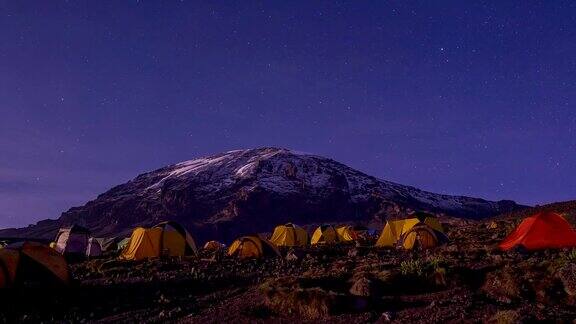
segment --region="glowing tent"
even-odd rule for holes
[[[337,228],[336,231],[338,235],[340,242],[351,242],[360,240],[364,240],[368,239],[368,228],[361,226],[356,226],[346,225]]]
[[[551,249],[565,248],[572,247],[576,247],[576,233],[565,219],[560,215],[553,212],[541,212],[525,219],[519,224],[517,228],[502,241],[499,246],[503,250],[509,250],[517,246],[521,246],[528,250]]]
[[[251,235],[242,237],[234,241],[230,246],[227,253],[230,256],[235,256],[241,259],[254,258],[259,258],[267,256],[280,256],[280,254],[276,247],[268,240],[264,239],[258,235]]]
[[[212,241],[214,240],[206,242],[203,248],[206,250],[211,251],[217,251],[222,249],[226,247],[225,246],[224,244],[217,241]]]
[[[388,247],[401,246],[406,249],[412,249],[418,246],[424,248],[431,248],[445,242],[447,238],[441,225],[435,217],[426,217],[423,221],[417,218],[412,218],[387,222],[379,238],[376,243],[376,247]]]
[[[270,241],[277,246],[283,246],[290,247],[299,246],[303,246],[307,245],[308,241],[308,233],[303,228],[291,223],[286,224],[278,226],[275,228]]]
[[[180,224],[173,222],[163,222],[151,228],[145,228],[139,227],[134,230],[128,243],[121,253],[120,258],[127,260],[138,260],[155,257],[166,256],[181,256],[195,254],[197,253],[196,245],[192,237]]]
[[[335,228],[331,225],[320,225],[314,232],[311,239],[311,245],[320,244],[329,244],[338,243],[339,239],[338,234]]]
[[[341,226],[336,229],[339,241],[344,242],[352,242],[358,239],[358,235],[357,234],[354,230],[352,226]]]

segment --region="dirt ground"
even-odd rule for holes
[[[9,290],[0,292],[0,322],[180,322],[201,323],[316,322],[353,323],[378,322],[446,322],[482,322],[505,323],[548,321],[572,323],[576,316],[576,251],[500,252],[495,245],[514,227],[515,221],[497,220],[497,229],[488,229],[488,223],[448,219],[445,223],[450,242],[438,248],[422,251],[409,251],[378,249],[371,247],[339,246],[316,247],[293,252],[290,260],[276,258],[242,261],[204,252],[198,257],[150,260],[141,262],[121,262],[112,257],[97,259],[70,265],[75,280],[72,286],[66,288]]]

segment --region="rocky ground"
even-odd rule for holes
[[[26,322],[54,321],[77,322],[89,321],[118,322],[197,322],[201,323],[224,322],[347,322],[483,322],[508,323],[550,320],[571,323],[576,317],[576,251],[546,251],[533,253],[501,252],[495,246],[514,226],[517,220],[498,219],[496,229],[488,229],[489,222],[453,220],[444,220],[451,241],[447,245],[428,251],[401,251],[349,246],[311,248],[293,253],[290,258],[241,261],[207,253],[194,257],[136,262],[121,262],[109,257],[70,265],[75,279],[73,286],[67,289],[4,291],[0,297],[0,322]]]

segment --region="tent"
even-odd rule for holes
[[[86,254],[87,257],[94,257],[101,256],[102,254],[102,249],[99,241],[95,238],[90,238],[87,245]]]
[[[299,246],[303,246],[307,245],[308,241],[308,233],[301,227],[291,223],[286,224],[278,226],[275,228],[270,241],[277,246],[290,247]]]
[[[515,247],[520,246],[528,250],[534,250],[554,248],[561,248],[576,247],[576,233],[565,219],[559,214],[552,212],[541,212],[524,219],[513,232],[508,235],[499,245],[500,249],[505,250],[509,250]]]
[[[314,232],[311,239],[311,245],[320,244],[330,244],[339,242],[339,238],[336,229],[331,225],[320,225]]]
[[[128,237],[123,239],[117,243],[117,247],[116,247],[118,251],[123,251],[126,247],[130,241],[130,237]]]
[[[368,228],[361,226],[353,226],[348,225],[342,226],[337,228],[336,231],[338,235],[340,242],[351,242],[360,240],[364,240],[368,238]]]
[[[211,251],[218,251],[224,248],[225,246],[224,244],[217,241],[212,241],[214,240],[206,242],[203,248],[206,250]]]
[[[430,213],[429,213],[422,211],[417,211],[410,214],[410,218],[415,218],[423,222],[427,219],[425,218],[436,218],[436,216]]]
[[[196,245],[192,237],[180,224],[173,222],[163,222],[151,228],[145,228],[139,227],[134,230],[128,243],[121,253],[120,258],[127,260],[140,260],[153,257],[168,256],[179,256],[195,254],[197,253]]]
[[[115,237],[99,238],[95,238],[100,244],[100,245],[102,252],[106,252],[115,251],[119,250],[118,244],[124,240],[126,240],[126,244],[129,239],[130,238],[125,238],[121,236],[120,236]]]
[[[78,225],[71,225],[73,226],[62,228],[60,229],[54,241],[55,245],[54,249],[58,252],[66,256],[71,256],[84,257],[86,252],[90,235],[90,231],[88,229]]]
[[[489,229],[497,229],[498,227],[498,223],[497,223],[494,221],[493,221],[491,222],[487,225],[488,230]]]
[[[358,239],[358,237],[357,233],[353,230],[352,226],[341,226],[336,229],[339,241],[344,242],[352,242]]]
[[[258,258],[268,256],[280,256],[280,254],[276,247],[269,241],[263,238],[258,235],[251,235],[242,237],[234,241],[229,248],[227,254],[230,256],[235,256],[241,259],[254,258]]]
[[[416,218],[412,218],[387,222],[381,234],[376,243],[376,247],[388,247],[401,246],[406,249],[412,249],[417,246],[424,248],[430,248],[438,245],[448,240],[442,226],[436,217],[427,217],[423,220]]]
[[[16,244],[10,245],[0,250],[0,288],[30,286],[28,285],[47,286],[59,286],[68,284],[70,279],[68,268],[66,261],[62,255],[47,246],[32,242],[22,242]]]

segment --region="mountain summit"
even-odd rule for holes
[[[381,222],[387,217],[400,215],[409,210],[423,210],[461,217],[479,218],[511,211],[521,207],[511,201],[494,202],[475,198],[436,194],[378,179],[330,159],[280,148],[260,148],[232,151],[183,162],[140,175],[127,183],[114,187],[83,206],[73,208],[63,213],[59,219],[42,221],[28,228],[2,230],[0,235],[38,236],[51,237],[60,225],[74,223],[80,223],[90,228],[98,235],[112,235],[129,232],[134,226],[150,226],[160,221],[169,219],[181,222],[200,239],[214,239],[229,240],[242,233],[269,231],[277,224],[292,222],[303,224],[352,221]]]

